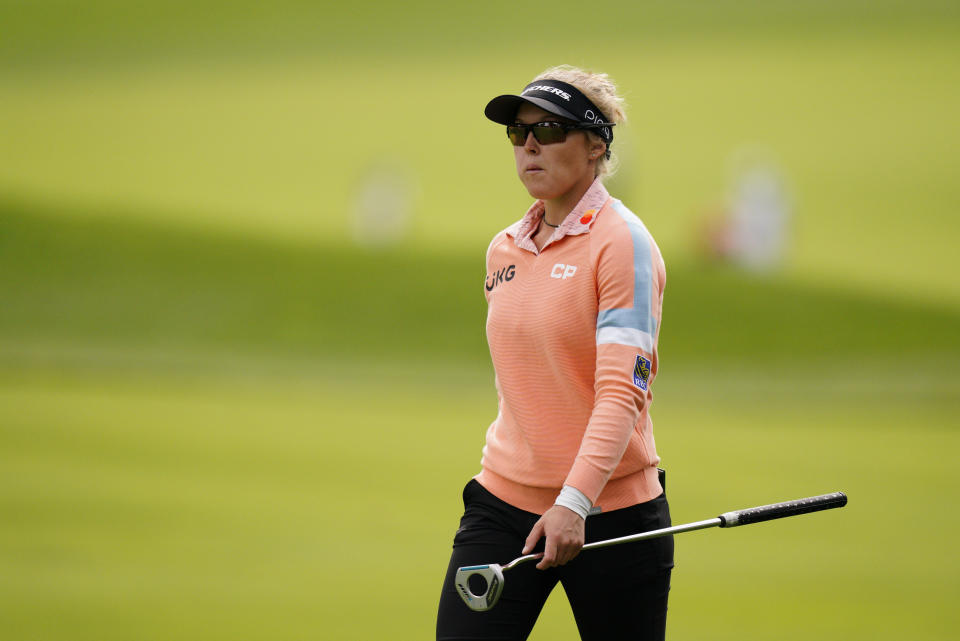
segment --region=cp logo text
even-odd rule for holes
[[[567,265],[560,263],[558,263],[553,266],[550,276],[557,279],[566,279],[573,276],[578,268],[573,265]]]

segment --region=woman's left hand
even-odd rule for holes
[[[522,554],[528,554],[535,546],[541,537],[546,537],[544,556],[536,567],[541,570],[566,564],[577,556],[584,544],[585,536],[585,521],[582,517],[566,507],[555,505],[544,513],[534,525],[525,542]]]

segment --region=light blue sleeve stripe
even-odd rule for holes
[[[597,343],[615,342],[637,346],[651,353],[653,345],[653,338],[656,334],[656,320],[653,315],[651,307],[653,282],[651,253],[649,241],[649,233],[641,221],[618,200],[614,200],[611,207],[626,223],[632,238],[634,259],[634,298],[632,308],[620,308],[600,310],[597,321]]]

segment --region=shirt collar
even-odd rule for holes
[[[555,230],[541,250],[550,244],[558,241],[565,236],[579,235],[589,231],[597,214],[610,197],[599,176],[597,177],[576,205]],[[504,232],[513,237],[516,246],[534,253],[539,253],[532,239],[544,214],[545,207],[543,200],[537,200],[530,207],[522,219],[508,227]]]

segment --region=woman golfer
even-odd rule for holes
[[[625,119],[621,100],[608,76],[564,66],[547,70],[516,95],[501,95],[488,102],[484,115],[507,128],[519,178],[535,201],[523,217],[493,238],[486,255],[487,336],[496,376],[499,412],[487,431],[480,472],[463,489],[464,508],[439,604],[437,639],[526,639],[552,589],[560,581],[569,600],[582,640],[663,639],[673,556],[672,536],[578,554],[583,543],[666,527],[671,524],[649,413],[658,362],[657,347],[665,273],[660,251],[641,221],[606,190],[601,179],[608,173],[614,126]],[[455,591],[454,578],[458,566],[503,562],[542,548],[542,561],[513,569],[495,608],[481,613],[469,609]]]

